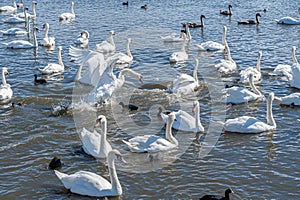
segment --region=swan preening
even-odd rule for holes
[[[90,132],[84,128],[83,129],[80,133],[82,143],[82,147],[85,152],[90,155],[96,158],[105,158],[109,155],[108,154],[112,149],[111,145],[110,144],[107,140],[107,120],[105,116],[100,114],[97,118],[96,122],[96,126],[103,126],[103,129],[100,135],[95,129],[94,132]]]
[[[178,142],[174,136],[172,134],[172,125],[176,117],[174,112],[172,112],[168,115],[168,119],[166,127],[165,138],[159,137],[161,136],[151,135],[147,135],[137,136],[133,138],[132,137],[129,141],[121,140],[129,147],[130,151],[139,153],[156,152],[167,151],[177,147],[178,146]]]
[[[83,31],[82,31],[78,37],[74,40],[74,43],[77,45],[82,45],[87,46],[89,43],[89,32],[85,30]]]
[[[198,200],[230,200],[230,193],[235,193],[229,188],[225,190],[225,196],[213,195],[205,195]]]
[[[225,49],[227,52],[227,59],[224,59],[219,62],[221,63],[216,64],[215,67],[219,69],[218,70],[220,73],[227,74],[231,73],[235,71],[236,71],[237,67],[237,65],[233,59],[232,60],[230,49],[226,41],[225,45]]]
[[[259,22],[259,17],[261,17],[260,13],[256,13],[256,19],[254,20],[241,20],[236,23],[241,24],[257,24],[258,26]]]
[[[16,12],[17,11],[17,7],[16,0],[13,0],[13,6],[4,6],[0,7],[0,12]]]
[[[220,14],[227,15],[232,15],[232,11],[231,10],[232,6],[230,3],[228,6],[228,10],[222,10],[224,9],[220,10]]]
[[[247,116],[243,116],[236,118],[227,120],[224,125],[224,129],[226,132],[247,133],[259,133],[276,129],[276,125],[272,112],[272,105],[274,98],[274,93],[270,92],[267,102],[267,113],[266,115],[267,123],[263,122],[259,120],[254,117]]]
[[[169,59],[170,62],[173,63],[183,63],[188,59],[188,55],[185,49],[185,42],[183,42],[181,47],[181,51],[177,51],[172,53]]]
[[[199,82],[197,73],[198,71],[198,67],[199,63],[198,59],[195,59],[195,64],[193,72],[193,76],[191,76],[187,74],[180,74],[178,78],[173,81],[173,83],[172,92],[181,95],[187,95],[194,94],[197,90],[200,85]]]
[[[43,26],[43,27],[45,30],[44,37],[42,41],[41,42],[41,46],[50,47],[55,45],[55,38],[53,37],[48,37],[49,28],[49,24],[48,23],[44,23]]]
[[[116,49],[115,44],[113,39],[113,35],[115,35],[115,32],[114,31],[110,31],[109,34],[109,41],[110,42],[104,41],[101,43],[96,45],[96,49],[95,51],[103,53],[111,53],[115,51]]]
[[[38,66],[37,68],[41,73],[47,75],[56,74],[60,74],[64,72],[64,68],[65,68],[63,63],[61,54],[62,50],[62,48],[60,45],[57,49],[58,51],[57,56],[58,54],[58,63],[50,63],[42,69],[41,70]]]
[[[126,163],[119,151],[114,149],[109,152],[107,157],[108,169],[110,177],[110,182],[101,176],[91,172],[85,171],[79,171],[75,173],[70,175],[54,170],[56,175],[66,188],[70,190],[73,193],[89,196],[97,197],[120,196],[122,193],[122,188],[117,175],[115,166],[114,161],[116,159],[124,163]]]
[[[60,15],[59,16],[59,20],[62,21],[71,21],[75,20],[74,4],[73,0],[71,3],[71,13],[63,13]]]
[[[203,51],[211,51],[224,50],[225,48],[226,43],[227,45],[226,36],[227,28],[225,25],[223,28],[222,40],[222,44],[212,41],[208,41],[200,44],[201,45],[196,45],[198,48],[198,50]]]
[[[261,64],[262,51],[259,51],[258,56],[256,67],[257,68],[249,67],[245,69],[240,72],[240,82],[245,83],[249,82],[249,75],[252,74],[253,74],[253,81],[255,82],[259,82],[261,79],[262,78],[261,69],[260,62]]]
[[[39,29],[37,27],[33,27],[33,43],[29,42],[30,41],[20,40],[15,40],[7,43],[3,43],[7,48],[16,49],[22,49],[37,48],[38,46],[38,44],[36,34],[37,30],[39,33]]]
[[[276,95],[275,100],[281,101],[280,102],[281,105],[294,106],[300,106],[300,93],[292,93],[292,94],[281,97],[277,97]]]
[[[192,111],[194,112],[194,116],[190,115],[190,114],[183,110],[179,110],[175,112],[176,120],[173,122],[172,127],[173,128],[177,130],[185,131],[189,132],[193,132],[197,133],[200,132],[204,132],[204,128],[200,120],[200,106],[198,101],[194,101],[193,103],[193,107]],[[164,114],[160,109],[160,115],[164,122],[167,124],[168,120],[168,115]]]
[[[224,89],[224,93],[223,97],[225,102],[233,104],[237,104],[246,103],[250,101],[254,101],[260,99],[264,99],[264,97],[260,91],[258,90],[254,84],[253,78],[253,74],[250,74],[249,79],[249,83],[252,90],[253,91],[249,91],[248,89],[236,86]]]
[[[0,87],[0,101],[7,100],[7,99],[11,99],[13,94],[13,92],[10,85],[8,84],[7,84],[5,76],[7,74],[9,74],[8,68],[4,67],[2,69],[2,83]]]
[[[132,39],[130,38],[127,39],[126,47],[127,55],[125,54],[120,54],[119,58],[116,63],[117,64],[128,64],[132,63],[133,59],[133,57],[131,53],[130,48],[129,46],[132,41]]]

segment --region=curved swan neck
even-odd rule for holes
[[[32,2],[32,13],[34,17],[36,16],[36,12],[35,7],[36,3],[34,2]]]
[[[298,64],[298,62],[295,54],[296,52],[296,48],[294,45],[292,48],[292,56],[293,62],[294,64]]]
[[[49,24],[47,23],[45,23],[45,29],[44,38],[48,38],[49,26]]]
[[[259,24],[259,20],[258,19],[259,15],[256,15],[256,23]]]
[[[2,85],[5,86],[7,84],[5,76],[5,71],[6,70],[2,69]]]
[[[193,78],[194,76],[195,81],[198,81],[197,71],[198,69],[198,59],[195,59],[195,65],[193,73]]]
[[[249,83],[252,90],[258,95],[263,95],[261,93],[256,87],[253,80],[253,76],[252,73],[249,77]]]
[[[184,38],[184,42],[187,38],[187,40],[191,40],[192,38],[191,33],[190,35],[190,30],[188,25],[185,26],[186,30],[186,38]]]
[[[203,28],[204,24],[203,16],[200,17],[201,25]]]
[[[122,192],[122,188],[117,175],[115,166],[114,162],[114,158],[108,157],[108,167],[111,183],[112,187],[111,189],[112,191],[116,191],[119,194],[123,193]]]
[[[121,70],[118,77],[119,79],[123,77],[124,74],[130,74],[137,77],[140,77],[140,74],[137,73],[132,70],[128,69],[124,69],[122,70]]]
[[[62,59],[62,57],[61,53],[62,49],[60,48],[58,48],[58,63],[59,65],[64,66]]]
[[[273,100],[274,96],[273,98],[269,97],[271,96],[270,94],[268,99],[267,106],[267,124],[272,126],[276,127],[276,123],[273,117],[272,108]]]
[[[261,71],[260,64],[262,55],[262,51],[259,51],[259,54],[256,67],[257,71],[260,72]]]
[[[114,47],[115,45],[113,38],[113,34],[111,33],[110,33],[110,37],[109,38],[110,42]]]
[[[74,2],[72,2],[71,5],[71,12],[74,16],[75,15],[74,8]]]
[[[166,127],[166,131],[165,136],[168,141],[174,144],[178,144],[178,140],[177,142],[176,138],[173,137],[172,132],[172,125],[174,121],[175,120],[170,119],[170,118],[169,116],[168,121]]]

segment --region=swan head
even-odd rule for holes
[[[85,30],[81,32],[81,37],[85,38],[89,38],[89,32]]]
[[[116,159],[123,163],[127,163],[126,162],[121,154],[118,150],[115,149],[111,150],[108,154],[108,156],[107,156],[109,160],[114,160]]]
[[[262,56],[262,51],[260,49],[259,54],[260,59]]]
[[[296,52],[296,46],[292,46],[292,51],[295,52]]]
[[[50,26],[49,25],[48,23],[44,23],[42,27],[43,27],[44,30],[45,28]]]
[[[200,18],[200,19],[205,18],[206,18],[205,15],[201,15]]]
[[[176,118],[175,112],[170,112],[172,113],[168,114],[168,121],[169,123],[173,123]]]
[[[131,37],[130,39],[129,37],[127,40],[128,43],[131,43],[132,41]]]
[[[234,194],[233,190],[230,188],[229,188],[225,190],[225,198],[227,195],[228,197],[230,193]]]
[[[9,72],[7,67],[3,67],[2,69],[2,73],[5,74],[9,75]]]
[[[192,112],[195,112],[196,110],[199,106],[199,102],[198,101],[194,101],[193,104]]]
[[[256,13],[256,17],[261,17],[260,13]]]
[[[226,34],[227,30],[227,26],[223,26],[223,30]]]
[[[114,32],[113,30],[108,33],[111,35],[115,35],[115,30]]]
[[[101,125],[101,124],[106,122],[106,117],[103,115],[99,115],[96,120],[95,128],[96,127],[97,127]]]
[[[228,7],[231,8],[232,8],[232,5],[230,3]]]
[[[269,94],[268,101],[273,101],[275,98],[275,96],[273,92],[272,92],[270,93]]]

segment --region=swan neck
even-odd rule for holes
[[[110,42],[114,47],[115,45],[113,38],[113,34],[110,34],[110,39],[109,37],[110,40]]]
[[[5,73],[3,69],[2,72],[2,85],[5,86],[7,84],[5,76]]]
[[[253,77],[250,78],[249,76],[249,82],[251,89],[256,93],[254,94],[261,95],[263,95],[261,93],[256,87],[253,81]]]
[[[197,106],[195,112],[195,129],[197,133],[197,130],[200,126],[201,128],[200,114],[200,110],[199,106]]]
[[[118,195],[122,193],[122,188],[118,178],[114,162],[114,159],[110,158],[108,158],[108,167],[111,183],[112,187],[111,189],[112,191],[116,191]]]
[[[33,29],[33,35],[34,43],[34,47],[38,47],[37,44],[38,44],[36,35],[36,31],[34,27]]]
[[[80,80],[81,78],[82,65],[80,65],[77,71],[77,73],[75,79],[76,80]]]
[[[48,38],[49,26],[47,23],[45,26],[45,29],[44,38]]]
[[[231,61],[233,61],[231,56],[230,49],[226,41],[225,39],[227,51],[228,56],[228,60]]]
[[[197,71],[198,69],[198,62],[196,62],[193,73],[193,78],[194,76],[195,81],[198,81]]]
[[[100,148],[100,152],[104,152],[104,148],[106,140],[107,128],[107,122],[105,119],[104,122],[101,122],[105,125],[103,125],[104,127],[102,132],[101,133]]]
[[[292,56],[293,62],[294,64],[298,64],[297,57],[296,59],[295,51],[296,51],[294,47],[292,50]]]
[[[267,124],[272,126],[276,127],[276,125],[275,121],[273,117],[272,108],[273,101],[269,98],[268,97],[267,108]]]
[[[177,140],[173,137],[172,132],[172,127],[173,121],[171,121],[168,117],[168,121],[166,127],[166,134],[165,132],[166,136],[165,134],[166,140],[167,140],[172,143],[174,144],[178,144]]]
[[[74,3],[72,1],[71,8],[71,12],[74,16],[75,15],[74,8]]]
[[[261,59],[261,55],[260,53],[257,61],[257,63],[256,68],[259,73],[261,70],[260,65]]]
[[[134,76],[139,77],[139,74],[129,69],[124,69],[122,70],[121,70],[118,77],[119,79],[122,78],[124,74],[130,74]]]
[[[130,44],[129,40],[126,45],[127,54],[129,57],[133,57],[132,56],[129,45]]]
[[[226,37],[226,33],[225,28],[222,35],[222,41],[223,45],[226,45],[227,44]]]
[[[201,23],[201,26],[204,26],[204,23],[202,15],[200,19]]]
[[[64,66],[62,59],[61,50],[60,48],[58,51],[58,64],[62,66]]]
[[[36,16],[35,3],[32,3],[32,11],[34,18]]]
[[[256,15],[256,23],[259,24],[258,15]]]

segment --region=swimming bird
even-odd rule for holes
[[[235,71],[236,71],[237,67],[237,66],[236,62],[232,59],[230,49],[227,43],[227,41],[225,45],[225,49],[227,52],[227,59],[223,59],[219,62],[221,63],[216,64],[215,67],[219,69],[218,70],[220,73],[227,74],[231,73]]]
[[[10,42],[6,43],[2,43],[8,48],[15,49],[24,49],[37,48],[38,46],[36,34],[36,32],[39,32],[39,29],[36,27],[34,27],[33,30],[33,43],[30,42],[25,40],[14,40]]]
[[[130,110],[130,111],[137,110],[138,110],[139,107],[133,104],[124,104],[124,102],[121,102],[118,104],[122,106],[122,108],[126,108]]]
[[[148,9],[148,5],[146,4],[140,7],[145,10]]]
[[[85,30],[81,32],[79,36],[80,37],[77,37],[74,41],[74,42],[76,45],[80,45],[87,46],[89,43],[89,32]]]
[[[124,5],[128,6],[129,5],[128,0],[127,2],[123,2],[122,5]]]
[[[127,39],[126,47],[127,55],[125,54],[120,54],[120,56],[116,63],[117,64],[128,64],[132,63],[133,59],[133,57],[131,53],[130,48],[129,46],[132,41],[132,39],[130,38]]]
[[[9,74],[8,68],[4,67],[2,69],[2,83],[0,87],[0,101],[7,100],[11,99],[13,94],[13,92],[10,85],[8,84],[7,84],[5,76],[7,74]]]
[[[62,166],[61,159],[60,159],[55,156],[50,162],[48,166],[48,168],[52,170],[56,170],[61,169]]]
[[[241,20],[236,23],[241,24],[254,24],[258,25],[259,23],[259,17],[261,17],[260,13],[256,13],[256,20]]]
[[[149,135],[135,136],[135,137],[128,140],[129,141],[122,140],[128,147],[132,152],[141,153],[159,152],[163,151],[167,151],[175,148],[178,146],[178,142],[174,136],[172,134],[172,125],[176,117],[174,112],[171,112],[168,116],[168,120],[166,128],[165,137],[166,138],[163,138],[159,136],[153,135]]]
[[[44,37],[42,41],[41,42],[41,46],[50,47],[55,45],[55,37],[48,37],[49,28],[49,24],[47,23],[45,23],[44,22],[43,27],[45,30]]]
[[[267,123],[261,121],[254,117],[248,116],[243,116],[232,119],[229,119],[225,122],[224,127],[225,132],[247,133],[259,133],[276,129],[276,125],[272,112],[272,105],[274,98],[274,94],[272,91],[269,95],[267,102],[267,113],[266,115]]]
[[[232,6],[230,3],[228,6],[228,10],[221,9],[220,12],[220,14],[227,15],[232,15],[232,11],[231,10]]]
[[[225,196],[213,195],[206,195],[202,196],[199,200],[230,200],[230,193],[235,193],[229,188],[225,190]]]
[[[37,79],[37,74],[34,74],[34,83],[37,84],[45,84],[48,82],[46,80],[41,78],[42,79]]]
[[[293,87],[300,89],[300,64],[293,64],[291,67],[291,72],[290,76],[287,77],[289,82],[290,86]]]
[[[261,49],[258,53],[258,57],[256,67],[257,68],[249,67],[245,69],[240,72],[240,82],[245,83],[247,83],[249,80],[249,75],[252,74],[253,74],[253,81],[255,82],[259,82],[261,79],[262,78],[261,69],[260,63],[261,63],[262,52]]]
[[[101,176],[94,173],[82,170],[70,175],[54,170],[56,175],[66,188],[70,190],[73,193],[89,196],[96,197],[101,197],[118,196],[122,195],[122,188],[118,178],[114,162],[115,158],[116,159],[124,163],[126,163],[119,151],[114,149],[109,152],[107,157],[108,169],[110,177],[110,182]]]
[[[187,23],[190,28],[201,28],[199,27],[203,28],[204,26],[204,21],[205,15],[201,15],[200,18],[200,24],[199,24],[196,22],[191,22]],[[184,23],[183,26],[184,27],[187,25]]]
[[[17,2],[17,8],[22,8],[23,6],[23,0],[20,0],[18,4]]]
[[[59,74],[63,73],[65,68],[63,63],[61,54],[62,50],[62,46],[60,46],[57,48],[58,52],[57,54],[58,58],[58,63],[48,63],[47,67],[46,65],[43,69],[40,69],[39,67],[35,68],[37,69],[44,75]]]
[[[60,15],[59,16],[59,20],[62,21],[71,21],[75,20],[74,4],[73,0],[71,3],[71,13],[63,13]]]
[[[103,53],[110,53],[114,52],[116,48],[115,45],[113,38],[113,35],[115,35],[115,32],[114,31],[110,31],[109,34],[109,41],[110,42],[104,41],[101,43],[96,45],[96,47],[95,51]]]
[[[258,99],[263,100],[264,98],[263,94],[258,90],[254,84],[253,79],[253,74],[250,74],[249,77],[249,83],[252,90],[252,91],[249,90],[245,88],[241,87],[234,86],[229,88],[225,88],[223,91],[224,95],[222,97],[226,103],[237,104],[246,103],[251,101],[260,100]]]
[[[17,8],[16,0],[13,0],[13,6],[4,6],[0,7],[0,12],[16,12]]]
[[[82,147],[85,152],[90,155],[96,158],[105,158],[109,155],[108,154],[112,149],[111,145],[110,144],[107,140],[107,120],[105,116],[103,115],[99,115],[96,120],[96,126],[103,126],[103,129],[100,134],[95,130],[91,132],[84,128],[83,129],[80,133],[82,143]]]
[[[295,106],[300,106],[300,93],[294,93],[281,97],[276,97],[275,95],[275,100],[276,100],[280,101],[280,105]]]
[[[21,23],[25,23],[25,20],[26,19],[22,18],[16,16],[12,16],[8,18],[3,21],[4,23],[17,24]]]
[[[186,52],[185,47],[185,43],[182,43],[181,50],[182,51],[179,51],[173,52],[169,58],[170,63],[184,63],[188,58],[188,54]],[[185,34],[184,32],[183,34]]]
[[[194,101],[193,104],[192,112],[194,113],[194,116],[191,115],[187,112],[183,110],[179,110],[175,112],[176,120],[173,122],[172,127],[173,128],[177,130],[185,131],[189,132],[193,132],[197,133],[200,132],[204,132],[204,128],[200,120],[200,108],[199,101]],[[164,122],[167,123],[168,121],[168,115],[160,111],[160,115]]]
[[[197,46],[199,51],[211,51],[224,50],[225,48],[225,44],[227,43],[226,38],[227,27],[225,26],[223,26],[222,43],[223,44],[217,43],[219,42],[210,41],[204,42],[199,45],[195,45]]]

